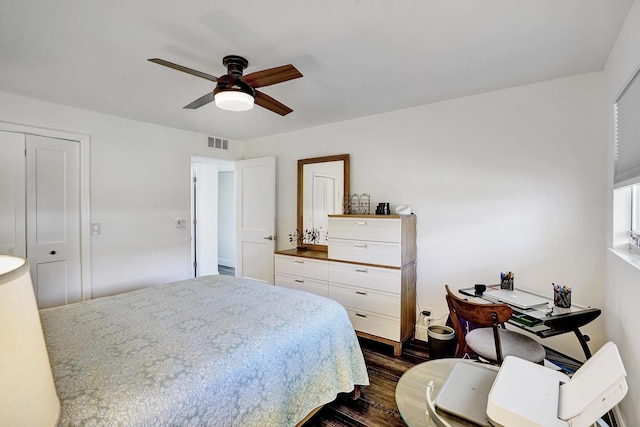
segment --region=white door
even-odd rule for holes
[[[199,163],[192,163],[193,196],[192,246],[194,265],[194,277],[219,274],[218,267],[218,181],[219,169],[215,164]]]
[[[25,178],[25,135],[21,133],[13,133],[0,131],[0,254],[26,257]]]
[[[272,284],[274,280],[275,222],[276,205],[275,188],[276,184],[275,165],[275,157],[264,157],[236,162],[236,191],[237,215],[236,276],[248,278]]]
[[[27,160],[26,165],[27,179],[26,190],[27,222],[27,257],[30,263],[32,278],[38,302],[38,307],[42,308],[80,301],[82,297],[80,259],[80,200],[79,143],[71,141],[28,134],[26,138]]]

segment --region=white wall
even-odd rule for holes
[[[90,135],[91,165],[91,222],[101,222],[103,234],[91,237],[92,287],[93,297],[116,293],[141,287],[191,277],[190,261],[189,226],[184,230],[176,230],[174,221],[179,218],[188,220],[190,216],[190,171],[191,155],[221,157],[220,152],[206,148],[207,137],[203,135],[34,100],[0,92],[0,121]],[[222,152],[227,160],[237,160],[244,149],[242,142],[231,141],[230,152]]]
[[[381,201],[391,202],[392,209],[399,204],[410,204],[418,219],[418,277],[417,290],[420,307],[434,309],[436,317],[445,316],[444,283],[456,288],[481,283],[498,283],[499,272],[509,270],[515,272],[515,285],[530,288],[551,295],[551,282],[574,287],[574,302],[601,307],[604,303],[604,264],[607,163],[605,91],[603,73],[593,73],[454,100],[305,130],[246,143],[246,158],[277,155],[278,249],[290,248],[288,240],[282,237],[296,230],[296,161],[301,158],[347,153],[351,156],[351,191],[356,193],[371,192],[373,209]],[[548,339],[543,342],[583,361],[584,357],[573,334]],[[592,337],[591,348],[596,350],[603,342],[603,321],[599,318],[584,330]]]
[[[605,316],[605,329],[607,339],[617,343],[628,374],[629,394],[620,405],[629,427],[640,424],[640,343],[637,338],[638,334],[637,326],[640,322],[640,311],[637,306],[640,299],[640,271],[611,253],[606,254],[606,313],[614,314]],[[640,3],[636,0],[629,13],[625,24],[611,53],[605,68],[605,74],[608,93],[607,105],[609,113],[609,173],[607,177],[607,233],[607,244],[612,245],[613,214],[612,209],[613,158],[614,150],[612,105],[633,76],[640,67]]]

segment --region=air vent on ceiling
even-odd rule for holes
[[[229,141],[226,139],[221,138],[217,137],[208,137],[208,147],[211,148],[223,150],[228,150],[228,145]]]

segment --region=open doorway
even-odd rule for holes
[[[192,184],[191,199],[192,239],[191,246],[194,277],[214,274],[231,275],[235,276],[236,259],[235,190],[235,162],[199,157],[193,157],[191,163],[191,178]]]

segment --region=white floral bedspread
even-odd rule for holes
[[[311,294],[226,276],[208,276],[40,311],[58,394],[62,405],[61,425],[181,426],[212,425],[231,426],[293,426],[316,407],[334,400],[338,392],[350,392],[355,384],[368,385],[369,381],[361,349],[345,310],[337,302]]]

